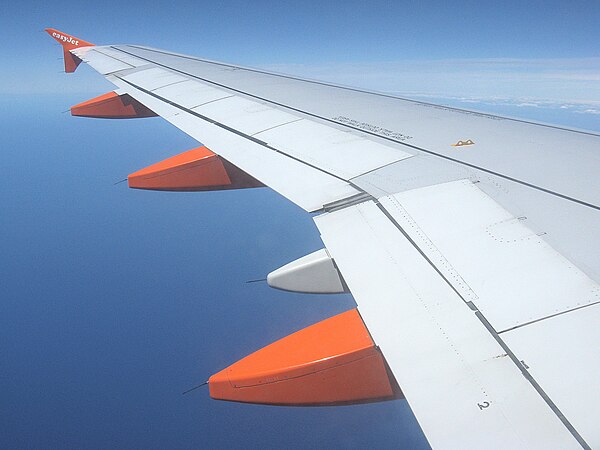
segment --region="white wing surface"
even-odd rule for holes
[[[316,216],[315,221],[326,248],[358,305],[359,310],[433,448],[588,448],[600,446],[600,354],[600,242],[600,135],[435,105],[131,45],[77,47],[70,52],[94,68],[124,92],[253,177]]]

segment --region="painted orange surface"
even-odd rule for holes
[[[130,188],[160,190],[194,190],[209,187],[230,185],[231,181],[219,157],[206,147],[198,147],[149,166],[128,176],[128,183]]]
[[[63,55],[65,71],[67,73],[73,73],[82,61],[80,58],[70,53],[67,49],[63,49]]]
[[[210,396],[215,399],[243,402],[285,405],[321,405],[365,402],[398,398],[401,394],[394,380],[390,378],[383,356],[372,340],[358,312],[354,309],[320,322],[290,335],[246,357],[209,378]]]
[[[62,45],[65,69],[65,73],[73,73],[81,62],[82,62],[80,58],[70,53],[70,50],[80,47],[91,46],[95,45],[91,43],[67,34],[52,28],[48,28],[44,30],[58,42]]]
[[[92,46],[96,45],[76,37],[52,28],[46,28],[45,31],[58,42],[67,50],[71,50],[75,48],[88,46]]]
[[[263,186],[263,184],[224,159],[220,157],[206,147],[202,146],[169,158],[140,170],[128,176],[128,184],[130,188],[156,190],[183,191],[206,191],[232,189],[238,189]]]
[[[100,118],[109,118],[113,119],[153,117],[157,116],[154,112],[127,94],[119,95],[112,91],[110,92],[71,107],[71,114],[74,116]]]

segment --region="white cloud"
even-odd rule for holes
[[[600,114],[600,57],[588,58],[542,59],[474,59],[412,60],[364,63],[338,62],[317,65],[295,64],[283,64],[262,66],[268,70],[388,93],[410,98],[423,99],[437,103],[447,100],[474,109],[486,109],[488,104],[494,107],[514,107],[524,111],[556,110],[581,115],[595,116]],[[62,62],[48,58],[39,61],[40,71],[24,71],[15,69],[4,74],[0,94],[12,94],[79,93],[82,97],[113,88],[109,82],[103,82],[91,68],[83,67],[74,75],[61,74]]]
[[[578,113],[587,114],[600,115],[600,109],[589,108],[581,111],[574,111]]]
[[[460,99],[465,102],[507,102],[525,107],[575,107],[579,105],[600,103],[600,58],[544,59],[507,59],[478,59],[428,60],[371,63],[335,63],[320,65],[303,65],[295,64],[269,66],[265,68],[281,72],[290,73],[309,78],[327,80],[338,84],[355,86],[377,91],[389,92],[407,96],[415,94],[428,95],[437,98],[449,98]]]

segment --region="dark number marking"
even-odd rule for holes
[[[477,405],[481,411],[482,410],[488,408],[490,405],[490,403],[486,401],[482,402],[484,403],[478,403]]]

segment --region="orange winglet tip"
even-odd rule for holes
[[[251,403],[298,406],[354,404],[395,399],[403,396],[380,351],[374,344],[357,310],[353,309],[315,324],[279,340],[244,358],[209,378],[209,393],[213,399]]]
[[[75,37],[52,28],[46,28],[45,31],[53,38],[62,45],[65,69],[66,73],[73,73],[82,61],[79,57],[69,51],[81,47],[95,46],[94,44]]]
[[[263,184],[224,159],[220,157],[206,147],[202,146],[169,158],[138,171],[128,176],[128,184],[130,188],[152,190],[175,191],[207,191],[231,189],[237,189],[263,186]]]
[[[120,95],[112,91],[71,107],[71,112],[72,116],[99,118],[119,119],[153,117],[158,115],[128,94],[122,94]]]

